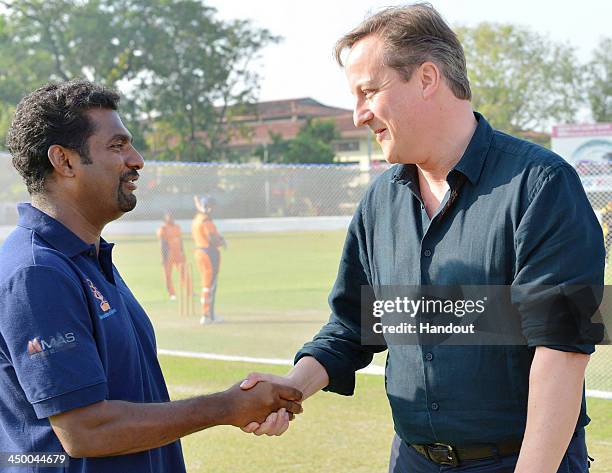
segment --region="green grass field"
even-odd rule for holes
[[[211,352],[225,354],[281,358],[292,358],[298,348],[318,330],[328,317],[327,295],[334,279],[343,240],[343,231],[310,234],[292,233],[226,235],[230,248],[223,252],[217,294],[216,312],[225,318],[224,324],[203,327],[198,324],[199,317],[179,317],[179,301],[170,301],[165,291],[158,244],[154,239],[117,239],[114,258],[125,279],[154,322],[159,346],[168,349]],[[193,258],[191,243],[186,241],[186,250],[189,260]],[[199,277],[192,264],[194,272],[196,293],[199,286]]]
[[[244,473],[256,471],[308,473],[333,471],[359,473],[387,472],[389,446],[393,435],[390,410],[384,390],[383,376],[358,375],[356,394],[350,398],[328,393],[321,393],[304,402],[304,414],[296,417],[288,431],[282,437],[255,437],[230,427],[218,427],[194,434],[182,439],[188,471],[192,473]],[[264,365],[187,359],[163,356],[160,357],[172,397],[176,399],[222,390],[253,370],[283,374],[287,368]],[[593,420],[587,430],[590,455],[596,459],[591,471],[595,473],[612,473],[612,401],[589,399],[589,411]]]
[[[327,296],[334,279],[344,237],[343,232],[316,232],[226,235],[230,248],[223,252],[216,311],[225,317],[225,324],[200,326],[197,317],[180,317],[177,301],[170,301],[165,293],[158,244],[154,238],[116,238],[115,260],[124,277],[154,321],[159,348],[255,357],[292,358],[297,349],[315,334],[328,317]],[[189,472],[241,472],[254,471],[283,472],[319,472],[332,470],[358,472],[386,471],[390,442],[393,434],[391,418],[382,376],[359,375],[357,393],[351,398],[321,392],[306,402],[304,414],[296,419],[288,432],[280,438],[258,438],[231,428],[217,428],[192,435],[182,440]],[[162,356],[161,360],[173,398],[177,399],[224,389],[252,371],[285,373],[289,367],[191,359]],[[612,472],[612,401],[589,399],[589,413],[593,420],[588,429],[590,454],[597,459],[591,470],[596,473]],[[609,367],[612,360],[612,347],[600,347],[589,366],[589,388],[612,390],[612,378]],[[384,365],[384,353],[375,358],[375,364]],[[192,249],[188,240],[186,246],[188,257],[192,260]]]
[[[198,324],[198,317],[179,317],[179,301],[170,301],[165,290],[158,244],[154,237],[128,238],[109,238],[117,242],[114,252],[115,262],[139,300],[147,310],[155,325],[159,348],[248,356],[292,359],[296,351],[317,332],[328,316],[327,296],[335,278],[345,231],[329,232],[257,233],[239,233],[226,235],[230,249],[223,251],[216,310],[226,318],[224,324],[203,327]],[[601,346],[589,364],[587,376],[588,388],[612,391],[612,346]],[[191,241],[186,240],[186,251],[189,261],[193,259]],[[374,363],[384,366],[385,353],[375,356]],[[192,262],[196,289],[199,283],[197,272]],[[606,279],[612,281],[612,272]]]

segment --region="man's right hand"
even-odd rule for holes
[[[289,373],[285,376],[279,376],[271,374],[259,373],[250,373],[247,377],[239,386],[244,390],[249,390],[263,382],[268,382],[297,388],[303,393],[303,401],[329,384],[329,379],[328,375],[324,367],[314,357],[306,356],[300,359]],[[245,432],[260,435],[277,436],[282,434],[289,428],[289,421],[293,418],[293,414],[289,412],[280,411],[271,413],[263,423],[259,422],[252,422],[241,428]]]
[[[244,390],[237,384],[223,392],[176,401],[156,403],[135,403],[118,400],[106,400],[70,410],[50,417],[49,421],[64,449],[71,457],[100,457],[135,453],[166,445],[185,435],[218,425],[231,425],[243,428],[252,421],[262,423],[271,412],[278,417],[277,410],[284,416],[302,412],[301,401],[302,393],[295,388],[267,382],[260,382],[250,390]]]
[[[298,390],[285,384],[279,384],[263,381],[246,390],[238,383],[223,393],[228,405],[228,419],[226,423],[242,428],[253,422],[262,424],[272,412],[282,416],[302,413],[302,407],[300,403],[303,394]]]
[[[288,428],[289,416],[302,412],[301,401],[328,384],[328,378],[324,368],[312,356],[300,359],[292,371],[293,377],[289,376],[290,382],[280,376],[251,374],[246,380],[222,392],[183,400],[153,403],[136,403],[119,400],[105,400],[54,415],[49,418],[50,424],[66,452],[73,457],[99,457],[130,454],[164,446],[186,435],[208,428],[220,425],[234,425],[245,429],[256,425],[258,434],[278,435]]]
[[[265,434],[268,436],[280,436],[289,428],[289,421],[293,419],[293,413],[281,410],[279,411],[270,413],[267,417],[264,422],[252,422],[240,428],[247,433],[253,433],[258,436]],[[250,373],[244,381],[240,384],[240,388],[244,390],[250,390],[263,382],[268,382],[290,386],[290,381],[285,377],[264,373]]]

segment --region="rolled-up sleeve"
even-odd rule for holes
[[[305,356],[312,356],[326,368],[329,379],[329,383],[325,390],[344,395],[352,395],[355,387],[355,372],[372,362],[373,354],[384,350],[387,346],[367,346],[361,343],[361,287],[370,284],[362,209],[360,204],[349,227],[340,262],[337,278],[329,297],[331,315],[329,320],[311,342],[306,343],[295,357],[295,362]]]
[[[512,297],[521,315],[523,332],[529,346],[544,346],[565,351],[592,353],[594,349],[593,337],[583,337],[589,331],[590,317],[597,309],[603,287],[603,275],[605,254],[602,231],[575,170],[565,163],[542,170],[528,196],[528,205],[517,229],[515,238],[516,258],[515,278],[512,287]]]

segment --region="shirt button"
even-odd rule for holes
[[[434,402],[432,402],[431,405],[431,409],[435,411],[436,411],[440,408],[439,407],[438,403]]]
[[[424,249],[423,255],[426,257],[430,257],[432,255],[432,251],[430,249],[426,249],[425,251]]]
[[[434,355],[430,352],[429,352],[425,354],[425,359],[428,361],[432,361],[434,357]]]

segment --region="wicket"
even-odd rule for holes
[[[180,271],[181,272],[179,294],[179,313],[181,317],[191,317],[196,315],[195,310],[195,306],[193,294],[193,287],[192,268],[191,263],[186,263],[181,266]]]

